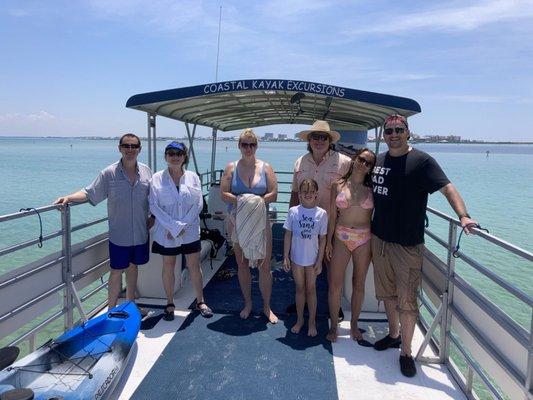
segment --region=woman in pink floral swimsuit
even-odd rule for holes
[[[327,339],[333,342],[337,340],[338,311],[340,304],[341,291],[348,262],[352,258],[354,267],[352,283],[351,314],[351,336],[361,345],[367,345],[357,324],[364,297],[364,285],[371,258],[370,237],[371,239],[370,227],[373,205],[371,174],[376,158],[375,154],[367,148],[362,148],[356,153],[352,161],[349,171],[332,186],[330,199],[328,230],[326,249],[326,258],[331,259],[328,295],[330,313],[331,327],[327,335]]]

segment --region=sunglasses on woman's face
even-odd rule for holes
[[[311,140],[322,141],[326,141],[329,139],[329,135],[317,133],[310,133],[309,135],[309,139]]]
[[[120,144],[119,146],[123,149],[139,149],[141,147],[140,144]]]
[[[256,147],[257,147],[257,143],[253,142],[249,143],[245,142],[241,142],[240,145],[240,146],[244,148],[248,148],[252,149]]]
[[[182,151],[167,151],[166,154],[167,156],[172,157],[177,156],[177,157],[185,155],[186,154]]]
[[[395,128],[388,128],[384,129],[384,134],[386,135],[390,135],[394,133],[394,132],[398,134],[402,134],[405,132],[405,128],[401,127],[397,127]]]
[[[373,163],[360,156],[357,156],[356,159],[358,162],[370,168],[371,167]]]

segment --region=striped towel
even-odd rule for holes
[[[235,228],[232,234],[232,240],[238,243],[242,250],[245,258],[249,260],[251,268],[256,267],[259,261],[265,259],[266,247],[265,233],[266,219],[266,207],[262,197],[252,194],[243,194],[238,197],[238,201],[235,219]]]

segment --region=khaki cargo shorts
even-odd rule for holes
[[[419,306],[417,300],[417,295],[420,284],[424,245],[420,244],[415,246],[404,246],[394,243],[386,242],[374,235],[372,235],[371,243],[376,297],[379,300],[392,299],[397,298],[398,302],[398,311],[403,312],[418,313]]]

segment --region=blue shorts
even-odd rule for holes
[[[132,246],[118,246],[109,241],[109,245],[110,267],[113,269],[124,269],[128,268],[130,264],[140,265],[148,263],[149,257],[149,239],[145,244]]]

